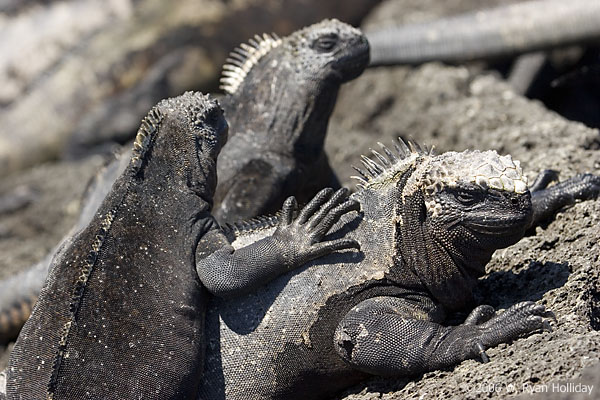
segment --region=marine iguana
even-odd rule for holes
[[[20,334],[11,355],[6,379],[8,399],[158,398],[163,399],[195,398],[198,387],[197,377],[202,371],[204,347],[204,316],[208,293],[229,297],[245,293],[282,273],[332,251],[359,247],[353,239],[321,240],[341,215],[357,208],[356,200],[345,200],[346,190],[323,189],[294,219],[295,198],[291,197],[284,204],[278,226],[272,235],[235,251],[210,213],[216,182],[216,159],[227,138],[228,127],[218,103],[199,93],[190,93],[162,101],[149,112],[138,131],[130,164],[116,182],[88,226],[59,249],[33,312]]]
[[[600,3],[596,1],[578,0],[567,2],[560,0],[534,0],[463,14],[425,23],[383,27],[365,31],[371,46],[371,66],[397,64],[416,64],[433,61],[457,62],[478,59],[504,57],[575,44],[592,42],[600,39]]]
[[[250,43],[234,50],[223,69],[222,88],[227,94],[222,101],[232,132],[230,140],[220,156],[218,166],[219,184],[216,191],[214,215],[220,222],[230,222],[263,214],[273,213],[286,197],[293,194],[302,202],[307,201],[321,188],[327,186],[337,187],[339,183],[329,165],[323,147],[329,119],[334,107],[340,85],[359,76],[369,63],[369,45],[365,37],[359,30],[332,18],[310,26],[283,38],[269,35],[257,36]]]
[[[597,196],[600,189],[600,176],[585,174],[548,186],[555,177],[551,171],[545,171],[529,190],[518,161],[491,151],[448,152],[437,156],[416,146],[408,148],[401,141],[395,150],[386,149],[370,158],[363,158],[364,170],[360,170],[359,190],[351,196],[361,204],[361,213],[346,214],[332,229],[332,236],[343,235],[361,242],[361,253],[331,255],[307,264],[305,268],[280,277],[250,296],[233,300],[211,299],[207,315],[208,349],[199,399],[326,399],[370,375],[413,375],[425,371],[452,366],[468,358],[487,360],[486,349],[544,328],[552,314],[541,305],[530,302],[517,303],[498,315],[491,306],[478,306],[458,327],[444,324],[445,314],[469,306],[476,278],[485,274],[485,266],[494,251],[520,241],[526,231],[567,204]],[[240,230],[232,246],[245,245],[260,238],[261,234]]]
[[[327,161],[323,146],[328,123],[341,84],[360,75],[367,65],[369,58],[369,46],[364,36],[355,28],[334,19],[323,21],[298,31],[285,38],[269,35],[258,36],[232,52],[229,61],[223,68],[222,87],[226,94],[220,101],[230,125],[230,137],[219,158],[217,173],[219,177],[213,213],[221,221],[232,222],[274,212],[288,196],[295,195],[302,203],[306,202],[320,189],[326,186],[340,187]],[[0,345],[15,338],[27,318],[47,275],[47,270],[56,248],[47,257],[27,270],[0,282]],[[129,154],[125,153],[106,168],[105,172],[99,175],[83,201],[85,207],[76,225],[66,237],[70,237],[87,225],[114,181],[126,167]]]

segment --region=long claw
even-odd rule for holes
[[[546,169],[541,171],[535,179],[534,183],[530,187],[530,192],[535,192],[547,188],[549,184],[553,182],[557,182],[559,177],[559,172],[555,170]]]
[[[494,308],[488,305],[480,305],[473,310],[468,316],[465,320],[463,324],[466,325],[476,325],[481,324],[487,321],[492,318],[495,314]]]
[[[483,363],[487,363],[490,361],[489,358],[485,352],[485,348],[482,343],[479,342],[475,344],[475,347],[480,358]]]
[[[297,209],[297,203],[295,197],[291,196],[286,199],[283,205],[281,215],[281,223],[285,225],[289,225],[292,223],[294,211]]]
[[[336,251],[348,249],[353,249],[360,250],[360,244],[356,240],[344,238],[331,241],[316,243],[312,248],[312,258],[322,257],[323,256]]]
[[[329,215],[325,216],[317,227],[317,231],[318,235],[322,236],[326,234],[329,230],[341,217],[343,215],[351,211],[360,211],[360,204],[354,200],[349,199],[330,210]]]
[[[302,209],[298,215],[297,220],[298,223],[303,224],[329,199],[334,192],[334,190],[330,188],[325,188],[318,192],[308,204]]]
[[[555,314],[552,311],[548,310],[544,312],[542,316],[546,318],[550,318],[551,319],[555,322],[557,322],[557,318]]]

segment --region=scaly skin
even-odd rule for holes
[[[284,205],[281,220],[272,235],[235,251],[210,213],[216,182],[216,159],[227,138],[228,127],[218,103],[199,93],[187,93],[179,97],[160,102],[143,121],[135,142],[131,162],[117,180],[87,227],[61,248],[54,257],[48,278],[31,315],[20,334],[11,355],[7,372],[7,399],[66,399],[105,398],[191,399],[196,396],[199,382],[195,378],[202,372],[205,343],[204,316],[208,293],[231,297],[251,291],[279,275],[318,257],[337,250],[357,247],[357,243],[349,239],[321,240],[339,217],[358,206],[353,200],[345,200],[346,191],[323,190],[294,218],[295,199],[290,197]]]
[[[90,222],[115,181],[123,172],[129,163],[131,156],[131,152],[127,152],[113,162],[107,165],[105,169],[97,175],[87,189],[82,204],[84,204],[76,224],[56,247],[43,259],[31,267],[8,278],[0,281],[0,344],[5,344],[15,339],[23,325],[28,318],[46,279],[53,256],[64,244],[71,241],[73,236],[86,227]]]
[[[341,84],[360,75],[368,63],[369,47],[363,35],[357,30],[337,20],[327,20],[303,29],[285,38],[259,38],[262,44],[252,41],[259,49],[265,47],[269,50],[254,62],[246,75],[235,73],[235,63],[224,67],[224,75],[233,72],[234,85],[225,81],[226,96],[221,101],[230,126],[229,141],[221,153],[217,167],[219,180],[213,213],[220,222],[232,222],[276,211],[288,196],[295,196],[304,204],[320,189],[326,186],[339,186],[323,151],[323,144],[329,119]],[[54,249],[45,259],[31,268],[8,279],[0,282],[0,345],[13,340],[26,319],[45,280]],[[116,178],[122,173],[130,156],[126,152],[99,176],[83,202],[86,206],[77,224],[65,238],[71,237],[87,225]],[[231,57],[246,59],[238,50]]]
[[[340,85],[359,76],[367,66],[369,59],[369,44],[359,30],[337,20],[326,20],[296,32],[282,39],[266,36],[232,53],[228,64],[224,68],[222,83],[227,94],[222,102],[232,130],[231,139],[219,158],[218,169],[219,183],[215,197],[215,216],[221,222],[233,222],[263,214],[274,213],[286,196],[295,195],[300,202],[305,202],[324,186],[340,186],[330,167],[323,149],[329,119],[334,107]]]
[[[401,143],[398,150],[366,159],[360,189],[352,197],[361,203],[361,213],[345,215],[333,228],[332,236],[353,238],[361,243],[361,253],[331,255],[307,264],[305,268],[283,276],[258,291],[256,296],[227,301],[215,300],[210,304],[207,316],[209,344],[199,399],[326,399],[372,374],[387,375],[413,375],[425,371],[452,366],[468,358],[487,360],[485,349],[547,327],[547,318],[553,317],[543,306],[528,302],[518,303],[497,315],[490,306],[476,308],[462,325],[450,326],[444,323],[446,312],[465,308],[471,301],[472,289],[494,251],[517,242],[527,230],[564,205],[579,199],[593,198],[600,190],[600,178],[592,175],[578,176],[546,188],[552,179],[542,179],[536,184],[534,193],[530,193],[518,163],[492,152],[467,151],[434,156],[425,151],[405,149]],[[259,233],[244,234],[242,226],[233,245],[246,245],[268,233],[268,228]]]

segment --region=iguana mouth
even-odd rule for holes
[[[463,222],[463,225],[470,230],[482,234],[489,234],[498,235],[513,234],[517,231],[521,231],[521,228],[528,226],[532,217],[531,213],[521,215],[510,218],[500,218],[486,221],[486,223],[479,223],[471,221],[467,221]]]
[[[332,69],[340,72],[341,78],[344,80],[352,80],[361,74],[369,63],[370,59],[370,49],[368,44],[366,41],[364,46],[360,46],[359,50],[344,56],[339,59],[332,65]]]

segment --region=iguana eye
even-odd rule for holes
[[[317,38],[313,44],[313,48],[321,52],[325,52],[330,51],[338,44],[339,38],[337,34],[332,33],[321,37]]]
[[[472,193],[465,191],[458,191],[454,193],[455,198],[462,204],[468,206],[474,204],[477,200],[476,196]]]

